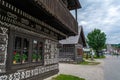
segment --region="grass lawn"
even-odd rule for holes
[[[52,78],[52,80],[86,80],[84,78],[80,78],[75,76],[69,75],[61,74],[57,76]]]
[[[78,64],[85,65],[97,65],[101,63],[99,62],[94,62],[84,61]]]
[[[107,57],[105,56],[99,56],[101,57],[94,56],[95,59],[105,59]]]

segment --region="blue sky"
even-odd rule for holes
[[[78,21],[79,25],[83,25],[84,31],[86,36],[89,32],[90,32],[95,28],[101,29],[102,31],[106,33],[107,37],[107,43],[112,43],[112,44],[116,43],[120,43],[120,0],[80,0],[80,2],[82,6],[82,8],[78,10]]]

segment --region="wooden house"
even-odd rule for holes
[[[71,15],[70,10],[75,10],[81,7],[79,1],[77,0],[0,0],[0,80],[42,80],[45,78],[55,74],[59,72],[58,65],[58,59],[57,54],[58,56],[58,40],[60,40],[65,38],[69,36],[75,35],[77,34],[78,24],[75,18]]]
[[[80,62],[84,59],[82,59],[83,53],[83,47],[86,47],[86,43],[84,34],[82,26],[81,26],[77,29],[79,29],[78,33],[79,34],[75,36],[71,36],[66,39],[61,40],[59,41],[62,46],[59,52],[59,61],[62,62]]]

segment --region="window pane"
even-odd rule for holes
[[[43,43],[41,41],[38,46],[39,50],[38,57],[38,61],[41,61],[42,59],[43,47]]]
[[[22,60],[22,63],[24,63],[28,61],[28,51],[27,50],[23,50],[22,57],[21,56]]]
[[[22,38],[17,36],[15,38],[15,46],[13,54],[13,64],[20,64],[21,60],[21,50]]]
[[[21,49],[21,40],[23,40],[19,37],[16,37],[15,40],[15,49]]]
[[[43,46],[43,43],[41,41],[39,44],[39,51],[42,55]]]
[[[33,43],[33,50],[37,51],[38,49],[38,41],[34,40]],[[36,53],[37,53],[37,52],[36,51]]]
[[[29,40],[25,38],[24,37],[23,48],[24,50],[28,50],[29,48]]]
[[[21,56],[22,56],[22,63],[24,63],[28,61],[28,56],[29,52],[28,54],[29,50],[29,40],[26,38],[24,38],[23,41],[23,52]]]
[[[33,40],[33,49],[32,58],[32,62],[36,62],[37,60],[38,54],[37,56],[38,52],[38,41],[37,40]]]

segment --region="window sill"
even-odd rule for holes
[[[29,63],[17,64],[13,64],[11,67],[12,70],[17,69],[25,69],[37,66],[39,66],[43,65],[42,61],[41,63],[39,62],[35,62],[33,63]]]

